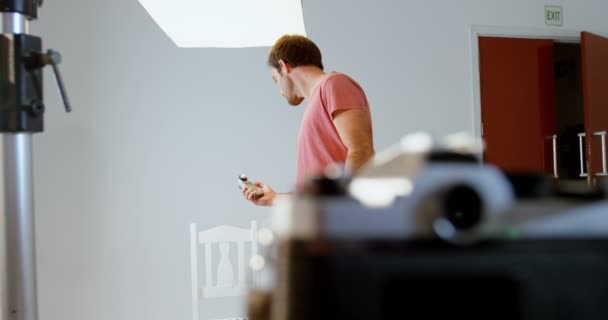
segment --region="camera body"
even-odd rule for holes
[[[273,208],[272,230],[276,236],[273,245],[266,248],[267,266],[274,275],[273,285],[257,291],[249,306],[251,319],[388,319],[418,317],[434,318],[445,317],[473,319],[603,319],[608,312],[605,302],[608,297],[608,263],[608,201],[602,190],[573,192],[560,187],[552,177],[541,175],[507,174],[493,166],[481,164],[466,157],[441,155],[431,152],[399,152],[362,170],[360,174],[348,180],[325,177],[316,181],[324,186],[310,189],[316,191],[279,199]],[[330,195],[318,190],[332,190]]]

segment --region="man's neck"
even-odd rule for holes
[[[292,75],[295,85],[299,92],[303,95],[305,99],[309,98],[314,90],[321,81],[326,74],[325,72],[317,67],[313,66],[301,66],[296,68],[292,70]]]

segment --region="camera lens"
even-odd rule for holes
[[[447,192],[446,196],[443,203],[445,216],[456,230],[463,230],[471,228],[478,224],[482,217],[482,202],[480,197],[475,190],[468,186],[462,185],[457,185]]]

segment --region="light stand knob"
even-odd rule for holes
[[[65,88],[58,66],[62,59],[60,53],[49,48],[45,54],[40,54],[40,58],[41,66],[50,65],[52,66],[58,86],[61,95],[64,103],[66,112],[71,112],[71,105],[69,99],[67,95],[67,91]]]

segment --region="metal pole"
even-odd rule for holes
[[[3,133],[3,145],[5,208],[5,234],[7,277],[7,311],[9,320],[38,320],[37,303],[36,259],[34,212],[33,179],[32,168],[32,149],[31,145],[32,133],[27,132],[23,133]],[[12,12],[3,12],[0,17],[3,34],[26,34],[28,30],[28,22],[24,14]]]
[[[6,225],[8,304],[9,320],[38,320],[37,307],[36,258],[33,187],[31,137],[31,133],[19,133],[17,134],[4,134],[3,147]]]

